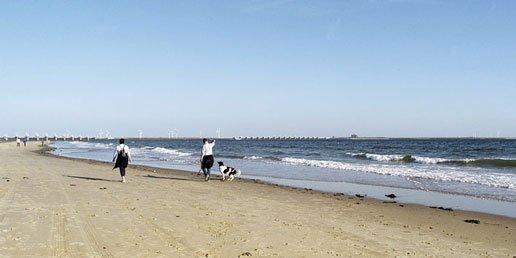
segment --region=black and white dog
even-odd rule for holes
[[[224,181],[226,180],[226,176],[229,177],[229,181],[231,181],[236,177],[234,176],[239,176],[241,175],[241,171],[232,167],[225,166],[223,162],[220,161],[218,162],[219,166],[219,170],[222,176],[222,180]]]

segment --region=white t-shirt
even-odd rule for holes
[[[210,143],[208,142],[207,142],[203,145],[202,150],[202,157],[210,155],[213,155],[213,148],[215,144],[215,142]]]
[[[130,161],[131,161],[131,157],[130,150],[128,146],[124,144],[121,144],[117,146],[115,150],[113,159],[116,160],[118,153],[120,153],[122,150],[123,149],[125,153],[126,153],[129,160]]]

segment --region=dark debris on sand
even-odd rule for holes
[[[398,202],[394,201],[383,201],[383,203],[385,203],[394,204]]]
[[[396,195],[391,193],[392,194],[384,195],[387,197],[393,199],[397,197]]]
[[[447,211],[453,211],[453,209],[451,208],[445,208],[441,206],[437,207],[438,206],[430,206],[430,208],[435,209],[437,209]]]
[[[469,223],[476,224],[480,224],[480,221],[476,219],[468,219],[464,220],[464,222]]]

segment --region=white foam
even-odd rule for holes
[[[252,160],[256,160],[263,159],[263,157],[258,156],[254,156],[254,155],[252,156],[245,156],[244,159]]]
[[[364,156],[368,159],[382,162],[397,161],[402,161],[404,157],[409,156],[407,155],[393,155],[395,154],[387,155],[378,154],[360,153],[345,153],[352,156]],[[410,155],[416,163],[429,164],[435,164],[453,161],[457,161],[470,162],[475,160],[473,159],[460,159],[456,160],[441,158],[437,158],[418,156],[414,156]]]
[[[112,148],[113,144],[112,143],[108,144],[102,143],[94,143],[78,141],[70,141],[72,142],[67,142],[72,145],[76,148],[83,149],[107,149]]]
[[[511,174],[493,173],[475,173],[466,171],[463,169],[451,167],[412,167],[405,165],[379,164],[369,164],[349,163],[333,161],[317,160],[312,160],[286,157],[281,160],[289,165],[301,165],[334,169],[374,173],[386,175],[402,176],[412,178],[421,178],[445,181],[454,181],[475,184],[480,184],[495,187],[507,188],[512,189],[516,189],[516,175]]]
[[[157,153],[167,154],[175,156],[189,156],[192,154],[183,152],[173,149],[169,149],[161,147],[157,147],[150,150]]]
[[[365,156],[369,159],[375,160],[378,161],[398,161],[402,160],[404,156],[402,155],[389,155],[371,154],[365,154]]]
[[[361,156],[371,160],[382,161],[380,162],[395,161],[400,161],[403,159],[404,155],[393,155],[395,154],[387,155],[378,154],[362,153],[346,153],[347,155],[356,156]]]
[[[414,157],[415,162],[427,164],[435,164],[445,162],[450,160],[442,158],[432,158],[428,157],[412,156],[413,159]]]

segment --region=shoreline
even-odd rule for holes
[[[398,202],[396,198],[392,199],[386,198],[376,198],[360,192],[353,194],[338,192],[334,192],[301,187],[291,186],[279,183],[268,182],[260,179],[244,178],[235,178],[236,180],[248,183],[253,183],[272,186],[292,190],[304,192],[313,192],[339,199],[342,198],[366,200],[364,199],[378,203],[386,203],[402,205],[412,205],[424,208],[436,209],[446,213],[451,209],[455,211],[465,212],[473,214],[480,214],[492,216],[498,216],[511,219],[516,219],[516,215],[514,216],[471,210],[459,209],[448,207],[444,204],[427,205],[413,202]],[[137,169],[159,174],[170,174],[183,173],[195,176],[197,172],[185,170],[168,168],[156,167],[145,165],[131,164],[127,167],[130,169]],[[112,162],[91,159],[62,156],[51,153],[54,148],[50,146],[46,145],[40,150],[36,151],[38,154],[56,158],[58,158],[83,162],[90,164],[97,164],[112,165]],[[346,184],[360,185],[366,188],[390,188],[402,191],[412,191],[416,192],[419,190],[378,186],[362,184],[348,183]],[[486,200],[469,196],[464,196],[448,193],[435,192],[435,194],[442,195],[448,195],[473,199]],[[218,180],[220,176],[217,171],[216,173],[212,173],[212,178],[216,178]],[[503,201],[489,199],[488,201],[497,202],[501,202]],[[357,195],[362,195],[365,197],[357,197]],[[384,194],[391,194],[387,192]]]
[[[288,189],[304,191],[311,191],[326,195],[331,195],[337,197],[358,198],[357,195],[364,195],[364,198],[358,199],[367,199],[375,201],[379,203],[389,203],[405,205],[417,205],[423,207],[442,210],[444,212],[450,209],[457,211],[499,216],[514,219],[516,218],[516,213],[512,214],[503,213],[503,209],[497,213],[491,213],[480,210],[456,208],[453,204],[463,202],[472,202],[493,204],[494,203],[511,204],[516,207],[516,203],[486,198],[479,198],[472,196],[441,192],[424,191],[415,189],[363,184],[339,182],[353,189],[362,189],[367,188],[367,193],[364,191],[357,191],[353,194],[321,189],[313,189],[318,187],[307,187],[294,186],[284,183],[291,180],[284,179],[275,181],[284,181],[281,183],[270,182],[257,178],[245,178],[239,177],[239,181],[282,187]],[[194,176],[197,172],[179,169],[158,167],[135,164],[130,164],[128,168],[133,169],[140,169],[146,171],[164,174],[186,173]],[[112,165],[112,162],[91,159],[62,156],[51,153],[54,148],[45,144],[45,149],[40,150],[38,153],[52,157],[85,162],[89,164],[103,164]],[[400,197],[399,192],[408,193],[415,195],[420,195],[423,197],[414,197],[399,201]],[[383,196],[391,193],[398,195],[397,198],[391,199]],[[421,203],[422,199],[427,199],[436,200],[427,204]],[[217,171],[211,175],[218,179],[220,176]],[[451,201],[446,197],[451,197],[458,200]],[[494,208],[484,204],[485,209]],[[391,189],[391,191],[383,191],[378,189]],[[421,200],[419,202],[413,201],[417,199]],[[429,195],[434,197],[428,199]]]
[[[516,252],[516,219],[477,212],[437,210],[416,204],[386,203],[372,198],[362,198],[283,186],[252,180],[236,180],[232,182],[222,182],[216,178],[208,183],[193,173],[135,165],[128,169],[128,183],[120,183],[118,172],[111,170],[112,164],[106,162],[63,157],[45,153],[46,149],[31,142],[25,149],[0,143],[0,229],[4,233],[0,239],[0,253],[10,256],[186,256],[203,257],[274,256],[286,257],[339,256],[365,256],[370,257],[405,256],[513,256]]]

